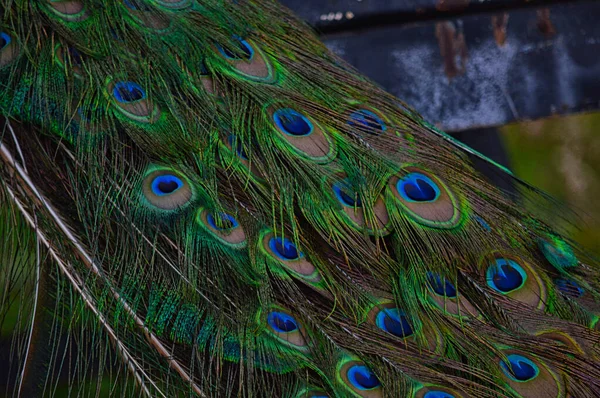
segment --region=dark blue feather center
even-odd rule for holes
[[[236,219],[232,216],[226,213],[221,213],[217,214],[220,219],[219,225],[211,212],[207,216],[207,221],[210,226],[215,229],[221,231],[225,231],[230,230],[237,227],[239,224]]]
[[[297,321],[290,315],[282,312],[274,311],[268,314],[267,320],[268,324],[272,327],[275,332],[280,333],[288,333],[293,332],[299,329]]]
[[[503,293],[508,293],[522,287],[526,280],[527,276],[523,268],[513,260],[498,259],[487,269],[487,280],[490,287]]]
[[[162,196],[169,195],[173,193],[179,189],[184,185],[183,181],[178,177],[174,175],[164,174],[166,175],[160,175],[154,178],[151,185],[153,193],[158,196]]]
[[[449,298],[456,298],[457,294],[457,291],[454,285],[445,278],[442,279],[439,275],[429,272],[427,276],[427,280],[433,291],[437,294],[441,296],[445,296]]]
[[[120,82],[116,83],[113,89],[113,95],[119,102],[124,103],[129,103],[138,101],[144,99],[146,96],[146,94],[142,87],[139,84],[129,81],[125,82]]]
[[[403,338],[411,336],[414,332],[404,312],[400,311],[396,308],[384,308],[377,314],[376,321],[376,325],[381,329],[398,337]]]
[[[443,391],[437,390],[430,390],[422,397],[425,398],[455,398],[454,395],[448,393]]]
[[[134,1],[128,0],[123,0],[123,2],[127,8],[134,10],[149,11],[151,11],[150,7],[143,3],[139,1],[133,0]]]
[[[226,47],[220,46],[219,49],[222,54],[227,58],[233,60],[242,60],[249,61],[253,58],[254,50],[250,44],[246,41],[238,37],[234,37],[233,40],[237,47],[237,51],[232,51]]]
[[[366,366],[360,365],[353,365],[348,369],[347,374],[348,379],[351,384],[356,388],[362,390],[370,390],[379,387],[381,384],[377,377]]]
[[[350,207],[362,207],[362,202],[360,198],[357,193],[353,191],[350,187],[349,181],[345,180],[340,182],[336,182],[333,186],[333,190],[338,200],[344,205]]]
[[[584,289],[576,282],[572,280],[564,279],[560,278],[555,280],[555,283],[559,290],[562,294],[568,297],[575,298],[579,298],[585,293],[585,289]]]
[[[279,257],[284,260],[294,260],[298,259],[301,255],[296,246],[290,240],[286,238],[275,237],[270,239],[269,246],[274,253]]]
[[[11,37],[7,34],[3,32],[0,32],[0,50],[3,49],[10,44],[11,40]]]
[[[409,174],[398,181],[396,189],[405,200],[413,202],[434,202],[440,195],[440,188],[430,178],[420,173],[413,172]]]
[[[349,125],[358,127],[370,134],[378,134],[386,130],[385,124],[381,118],[374,113],[368,110],[363,109],[354,112],[350,115],[350,119],[348,122]]]
[[[517,354],[511,354],[507,356],[508,364],[505,360],[501,362],[501,367],[505,374],[514,380],[523,382],[533,380],[540,373],[537,365],[527,358]]]
[[[309,119],[300,113],[290,108],[284,108],[276,111],[273,116],[276,125],[284,132],[289,135],[296,136],[305,136],[311,134],[313,130],[313,126]]]
[[[487,232],[491,232],[492,229],[491,228],[489,224],[482,218],[478,216],[475,216],[475,219],[483,229]]]

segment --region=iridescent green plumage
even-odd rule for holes
[[[56,272],[56,303],[66,291],[80,304],[72,314],[56,310],[57,322],[92,346],[98,356],[75,355],[78,376],[112,356],[101,353],[112,348],[144,394],[152,396],[332,396],[397,397],[592,396],[600,387],[597,338],[599,262],[574,246],[544,221],[544,216],[489,184],[470,164],[470,151],[424,122],[419,116],[336,58],[289,12],[272,1],[111,1],[3,1],[0,60],[0,110],[6,127],[2,147],[3,203],[30,223],[50,261],[42,263],[42,273]],[[60,351],[51,353],[39,392],[52,393]],[[557,206],[523,184],[524,198],[539,205]],[[17,355],[24,383],[36,383],[28,373],[34,362]]]

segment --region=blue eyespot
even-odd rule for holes
[[[224,213],[219,213],[218,216],[220,219],[220,228],[218,225],[212,213],[208,213],[207,216],[207,221],[210,226],[216,230],[221,231],[227,231],[237,227],[239,224],[236,219],[232,216],[228,214]]]
[[[560,278],[555,280],[555,283],[560,292],[564,295],[568,297],[575,298],[579,298],[585,293],[585,289],[582,288],[579,284],[572,280],[564,279]]]
[[[362,203],[360,197],[355,192],[351,190],[349,185],[349,181],[345,180],[340,182],[336,182],[333,186],[333,190],[338,200],[344,205],[348,207],[361,207]]]
[[[276,111],[273,116],[275,122],[278,128],[289,135],[296,136],[306,136],[312,133],[313,129],[313,126],[309,119],[300,113],[290,108],[284,108]]]
[[[113,89],[113,95],[119,102],[124,103],[130,103],[138,101],[146,98],[146,93],[139,84],[132,82],[129,81],[125,82],[117,82]]]
[[[527,274],[523,268],[513,260],[500,259],[496,259],[494,264],[490,265],[486,272],[486,277],[488,285],[495,290],[504,293],[508,293],[522,287],[527,279]]]
[[[398,337],[404,338],[412,335],[414,332],[404,312],[400,311],[396,308],[384,308],[376,315],[376,325],[381,329]]]
[[[527,358],[517,354],[511,354],[507,356],[508,364],[505,360],[500,362],[502,371],[510,378],[515,381],[522,382],[532,380],[538,376],[539,372],[537,365]]]
[[[348,379],[352,386],[360,390],[371,390],[380,386],[381,384],[377,377],[372,373],[370,369],[363,365],[353,365],[348,369],[347,374]]]
[[[491,228],[489,224],[482,218],[478,216],[475,216],[475,219],[483,229],[487,232],[491,232],[492,229]]]
[[[0,32],[0,50],[3,49],[10,44],[12,40],[10,36],[7,34],[3,32]]]
[[[445,278],[443,279],[438,275],[431,272],[428,272],[427,276],[427,280],[430,286],[435,293],[440,296],[444,296],[450,298],[457,298],[457,291],[454,285]]]
[[[422,397],[425,398],[455,398],[454,395],[448,393],[443,391],[437,390],[430,390]]]
[[[123,0],[123,2],[127,8],[134,10],[150,11],[149,10],[151,9],[146,5],[144,4],[139,1],[133,0],[135,1],[127,0]]]
[[[228,141],[231,147],[241,159],[245,160],[249,159],[243,147],[241,142],[235,135],[231,134],[228,138]]]
[[[285,313],[276,311],[273,311],[268,314],[267,321],[273,330],[277,333],[290,333],[295,331],[299,329],[297,321],[291,316]]]
[[[242,59],[246,61],[250,61],[254,55],[254,50],[250,44],[246,41],[238,37],[233,37],[234,40],[237,46],[240,51],[236,52],[233,52],[223,46],[219,46],[219,50],[227,59],[234,60],[238,60]],[[242,57],[239,56],[240,52],[242,55]]]
[[[269,244],[270,249],[281,259],[286,261],[295,260],[301,257],[302,253],[298,251],[297,247],[289,240],[286,238],[274,237],[270,239]]]
[[[152,192],[158,196],[164,196],[172,194],[181,188],[184,184],[182,180],[178,177],[174,175],[166,174],[157,176],[152,182],[151,185]]]
[[[436,183],[428,177],[420,173],[414,172],[407,175],[398,181],[396,188],[403,199],[410,202],[432,202],[439,198],[440,194],[440,190]]]
[[[354,126],[361,128],[367,132],[373,134],[378,134],[386,130],[386,126],[382,119],[374,113],[368,110],[362,109],[352,113],[348,122],[349,125]]]

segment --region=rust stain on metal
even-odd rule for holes
[[[466,64],[468,57],[468,53],[464,35],[462,32],[457,32],[457,30],[452,22],[442,22],[436,24],[436,35],[440,49],[440,53],[443,59],[445,73],[450,79],[465,72]]]
[[[548,37],[553,35],[557,32],[551,21],[550,16],[550,8],[545,8],[537,11],[537,15],[538,19],[537,22],[537,26],[541,33]]]
[[[495,40],[498,46],[502,46],[506,43],[507,33],[507,28],[509,17],[509,13],[504,13],[500,15],[496,15],[492,16],[491,25],[492,23],[493,32]]]
[[[465,8],[469,5],[470,1],[471,0],[438,0],[436,7],[439,11],[453,11],[460,10]]]

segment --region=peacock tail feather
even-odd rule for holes
[[[0,308],[10,306],[10,297],[22,300],[21,337],[13,341],[10,396],[49,396],[55,394],[59,380],[67,377],[70,395],[82,394],[85,378],[100,372],[122,386],[109,392],[127,396],[369,397],[593,397],[600,392],[600,263],[548,222],[550,212],[568,211],[500,166],[491,166],[521,187],[521,198],[499,190],[473,168],[473,158],[486,159],[430,125],[406,105],[377,87],[327,50],[305,24],[272,0],[106,0],[44,1],[2,0],[0,30],[1,197],[1,280],[6,288]]]

